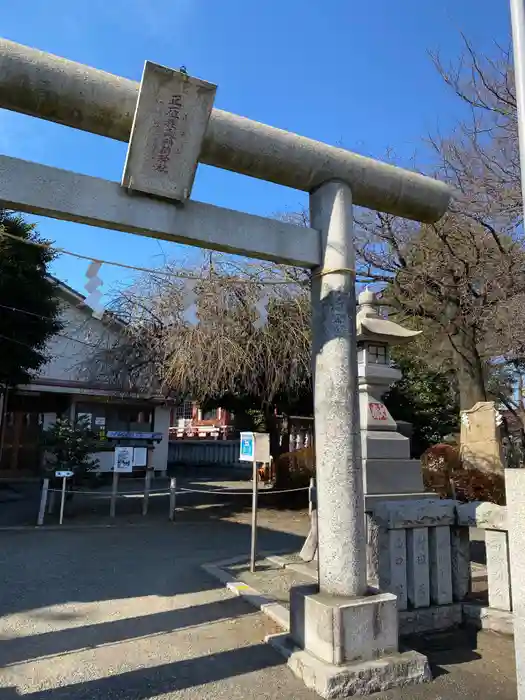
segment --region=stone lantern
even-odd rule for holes
[[[424,490],[420,460],[410,459],[410,440],[398,432],[397,425],[382,400],[390,385],[403,376],[399,370],[391,366],[389,348],[393,345],[405,344],[420,333],[405,328],[379,315],[377,296],[367,288],[358,298],[357,329],[358,366],[361,439],[364,488],[367,503],[385,496],[398,495],[405,498],[416,494],[420,498]]]

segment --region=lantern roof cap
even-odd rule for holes
[[[357,332],[357,340],[360,341],[366,340],[383,342],[392,345],[407,343],[413,338],[419,335],[422,331],[416,331],[408,329],[394,322],[380,316],[378,309],[380,303],[375,293],[367,287],[359,294],[358,301],[358,310],[356,318]]]

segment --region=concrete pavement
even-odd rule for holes
[[[200,563],[249,545],[249,529],[241,525],[207,523],[154,527],[130,527],[126,529],[0,532],[0,567],[2,571],[0,673],[0,700],[22,696],[37,700],[52,698],[233,698],[314,697],[285,668],[280,657],[263,642],[264,636],[277,631],[273,623],[230,594],[200,570]],[[280,548],[297,544],[293,536],[263,531],[260,538],[268,546]]]
[[[0,531],[0,569],[3,575],[0,596],[0,700],[24,697],[30,700],[121,698],[144,700],[152,698],[191,700],[199,698],[310,700],[316,696],[293,677],[278,654],[263,642],[265,636],[278,631],[270,620],[234,596],[200,569],[200,564],[241,554],[249,550],[250,534],[248,524],[209,516],[209,520],[96,529]],[[376,697],[381,700],[421,700],[498,698],[515,700],[512,640],[484,634],[473,640],[423,640],[421,648],[429,648],[439,676],[431,685],[393,691]],[[297,551],[304,524],[300,515],[268,513],[264,516],[259,537],[261,549]]]

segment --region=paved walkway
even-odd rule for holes
[[[262,641],[265,635],[278,631],[265,617],[231,595],[200,570],[200,563],[244,549],[249,545],[249,528],[224,522],[215,527],[213,523],[116,529],[9,532],[0,533],[0,568],[2,572],[0,672],[0,700],[22,696],[35,700],[62,698],[273,698],[278,697],[313,698],[282,664],[282,659]],[[270,547],[297,546],[295,537],[279,533],[261,532],[261,540]]]
[[[262,642],[266,635],[277,631],[271,621],[231,594],[201,570],[200,564],[238,555],[249,550],[250,532],[246,523],[216,517],[208,511],[206,520],[110,528],[12,531],[0,531],[0,569],[2,573],[0,596],[0,700],[117,699],[247,699],[311,700],[316,696],[295,679],[276,652]],[[474,640],[451,638],[423,640],[423,648],[429,648],[439,676],[431,685],[377,695],[378,700],[421,700],[497,698],[514,700],[516,696],[513,676],[511,640],[484,633]],[[267,514],[262,518],[261,549],[296,551],[302,539],[295,533],[305,527],[302,514]]]

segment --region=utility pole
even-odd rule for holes
[[[520,592],[523,574],[523,553],[525,546],[525,522],[522,516],[525,493],[525,473],[523,469],[505,469],[506,498],[509,527],[508,533],[510,574],[513,594],[512,601],[514,623],[514,642],[516,663],[517,693],[518,700],[525,700],[525,596]],[[514,63],[515,84],[519,141],[522,199],[522,208],[525,201],[525,5],[525,0],[510,0]],[[523,381],[520,373],[519,392],[520,390],[519,404],[522,408],[522,391]]]
[[[525,202],[525,85],[525,0],[510,0],[513,47],[514,63],[515,85],[517,104],[517,112],[519,136],[519,143],[521,174],[522,200],[522,207]]]

